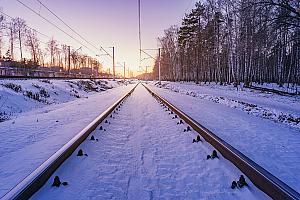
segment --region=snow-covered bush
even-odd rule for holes
[[[22,89],[21,85],[16,84],[12,83],[6,83],[2,85],[5,86],[5,87],[13,90],[18,93],[21,92],[22,92]]]

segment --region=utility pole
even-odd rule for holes
[[[71,62],[71,57],[70,59],[71,53],[70,46],[68,46],[68,74],[70,74]]]
[[[161,48],[158,49],[159,53],[158,58],[159,59],[158,62],[158,72],[159,80],[159,84],[161,84]]]
[[[115,56],[114,47],[112,47],[113,51],[113,80],[115,80]]]
[[[124,83],[125,81],[125,70],[126,72],[125,65],[126,63],[124,61]]]
[[[138,16],[139,20],[138,18],[139,24],[139,28],[138,26],[139,30],[139,68],[141,68],[142,56],[142,48],[141,33],[141,0],[138,0]]]
[[[157,59],[152,56],[146,52],[144,51],[147,50],[153,50],[157,51],[158,49],[158,75],[159,84],[161,84],[161,49],[163,48],[160,48],[156,49],[145,49],[141,51],[150,57],[148,58],[152,58],[153,60],[157,60]],[[146,67],[146,71],[147,73],[147,69]]]
[[[146,82],[148,79],[147,70],[148,66],[146,66],[146,68],[145,78]]]

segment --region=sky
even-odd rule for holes
[[[139,68],[139,51],[138,28],[138,0],[39,0],[87,40],[99,49],[94,48],[87,44],[44,8],[39,3],[37,0],[20,0],[51,21],[93,50],[92,52],[84,47],[80,51],[96,58],[103,63],[104,68],[112,68],[112,60],[99,50],[101,46],[112,54],[110,47],[115,46],[116,65],[119,66],[125,62],[127,67],[136,73],[144,71],[146,66],[153,67],[153,59],[147,59],[142,62],[142,68]],[[141,21],[142,43],[142,49],[157,49],[159,45],[157,38],[162,36],[165,29],[173,25],[180,25],[181,21],[185,13],[192,9],[197,0],[141,0]],[[25,19],[29,26],[55,39],[61,44],[66,44],[72,46],[75,50],[83,46],[71,38],[48,23],[39,16],[35,14],[16,0],[0,0],[0,9],[5,13],[13,17],[19,17]],[[46,42],[50,39],[39,34],[40,41]],[[158,53],[155,51],[146,51],[154,56]],[[121,67],[117,67],[118,72],[124,71]],[[144,54],[143,58],[149,57]]]

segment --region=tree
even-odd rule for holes
[[[38,64],[38,57],[40,49],[39,41],[37,37],[36,32],[34,30],[28,29],[26,32],[26,43],[25,43],[29,50],[32,56],[33,62],[34,64]]]
[[[22,44],[23,46],[22,42],[23,38],[25,35],[26,31],[26,27],[25,20],[24,20],[20,18],[16,18],[12,19],[12,21],[13,25],[14,23],[15,33],[17,34],[16,38],[17,37],[19,41],[20,55],[21,60],[23,59]]]
[[[55,41],[53,37],[52,39],[49,40],[47,44],[48,44],[48,46],[47,50],[49,51],[50,55],[50,60],[51,66],[54,66],[55,64],[55,56],[57,52],[58,48],[58,44],[56,40]]]
[[[69,47],[67,45],[63,44],[62,46],[61,44],[61,50],[64,62],[64,68],[67,69],[68,67],[69,52]]]
[[[206,82],[233,83],[238,84],[243,81],[245,85],[249,85],[253,82],[263,83],[264,82],[275,82],[281,85],[284,83],[299,83],[300,63],[300,5],[298,1],[268,0],[209,0],[196,3],[194,9],[183,18],[181,26],[175,31],[171,28],[165,31],[165,35],[158,40],[163,48],[162,53],[161,69],[163,79],[193,81],[197,82],[202,81]],[[157,73],[157,61],[155,61],[154,73]]]
[[[16,37],[16,31],[15,22],[14,24],[11,20],[11,22],[8,22],[7,25],[8,32],[10,44],[10,59],[14,60],[14,44]]]
[[[0,15],[0,61],[2,58],[2,51],[4,43],[4,39],[2,30],[6,29],[5,28],[5,19],[3,15]]]

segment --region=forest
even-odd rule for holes
[[[180,26],[173,26],[164,31],[164,35],[158,39],[161,47],[161,56],[157,56],[153,72],[153,77],[158,77],[158,64],[160,61],[161,67],[161,79],[173,81],[216,82],[221,84],[228,83],[251,85],[252,82],[259,83],[277,83],[279,86],[285,83],[300,84],[300,0],[207,0],[197,2],[191,12],[185,15]]]
[[[79,69],[83,67],[92,67],[101,68],[101,63],[97,59],[87,55],[82,52],[82,47],[85,47],[85,45],[79,48],[75,48],[59,42],[53,38],[29,26],[24,19],[18,17],[14,18],[1,11],[0,12],[0,61],[3,60],[16,61],[11,64],[16,63],[16,66],[31,67],[40,66],[56,66],[61,67],[65,70],[75,69]],[[46,37],[47,42],[43,42],[40,38],[42,37],[44,41]]]

